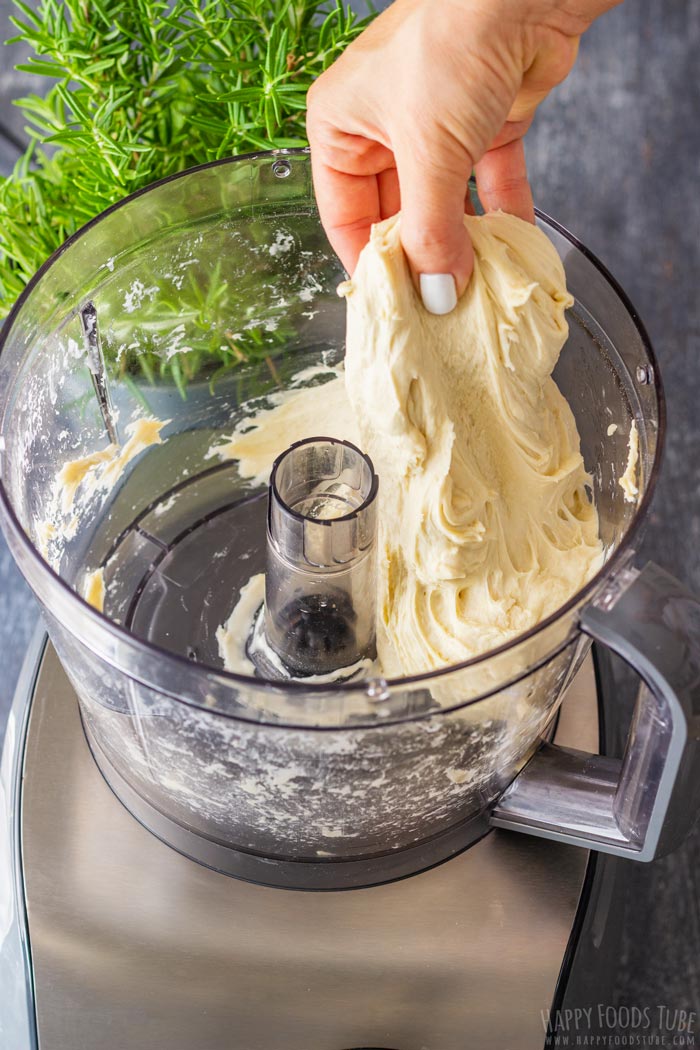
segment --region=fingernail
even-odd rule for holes
[[[457,294],[455,280],[451,274],[420,274],[420,290],[424,307],[431,313],[437,315],[443,315],[452,311],[457,303]]]

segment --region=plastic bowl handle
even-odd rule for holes
[[[581,613],[581,630],[622,657],[643,679],[622,760],[544,744],[500,798],[491,816],[492,825],[647,862],[676,848],[690,831],[700,806],[700,602],[676,579],[651,562],[642,570],[622,569]]]

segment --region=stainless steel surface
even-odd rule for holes
[[[36,629],[28,650],[9,717],[0,762],[0,1046],[5,1050],[34,1050],[36,1039],[30,949],[28,941],[21,858],[21,806],[22,772],[27,725],[35,681],[47,640],[42,626]]]
[[[549,1007],[574,916],[587,861],[586,851],[496,831],[452,861],[414,878],[367,890],[324,894],[274,890],[233,880],[190,862],[159,842],[132,819],[110,792],[91,759],[80,726],[76,699],[51,648],[40,671],[29,729],[23,808],[23,841],[27,898],[42,1050],[260,1050],[340,1050],[351,1047],[388,1047],[404,1050],[541,1050],[544,1040],[541,1012]],[[557,741],[595,749],[597,730],[592,669],[588,662],[575,680],[563,705]]]

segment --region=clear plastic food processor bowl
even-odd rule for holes
[[[380,858],[388,878],[457,850],[538,746],[589,643],[579,628],[579,609],[629,552],[656,474],[663,410],[660,385],[643,331],[620,289],[586,249],[556,223],[541,214],[538,220],[562,258],[575,306],[569,311],[570,335],[554,375],[576,417],[608,559],[601,573],[560,612],[514,643],[462,666],[403,680],[335,683],[271,682],[224,672],[215,637],[247,580],[264,566],[267,486],[240,480],[236,463],[211,452],[247,417],[293,387],[326,382],[343,356],[345,309],[335,290],[344,275],[326,240],[315,208],[308,152],[291,150],[216,162],[161,182],[109,210],[68,241],[39,272],[4,327],[0,360],[0,494],[3,525],[16,560],[43,607],[51,639],[77,692],[85,730],[98,763],[117,793],[155,832],[211,865],[274,883],[273,866],[305,865],[322,880]],[[55,481],[65,464],[107,450],[112,435],[124,446],[136,419],[163,420],[162,441],[133,456],[115,482],[81,490],[61,509]],[[638,502],[626,502],[621,485],[633,420],[639,432]],[[90,573],[101,568],[107,585],[103,615],[82,598]]]

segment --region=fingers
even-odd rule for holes
[[[401,208],[399,185],[396,168],[392,167],[374,176],[356,176],[336,171],[317,161],[312,161],[316,198],[322,222],[330,242],[348,273],[353,274],[361,250],[368,241],[372,224],[396,214]]]
[[[393,166],[394,158],[391,149],[379,142],[364,136],[342,132],[335,129],[322,128],[317,130],[311,121],[307,121],[307,132],[313,153],[320,154],[323,158],[325,164],[337,171],[360,176],[374,174]]]
[[[531,222],[535,220],[533,199],[527,175],[523,143],[522,138],[485,153],[475,168],[479,197],[486,211],[502,210]]]
[[[464,224],[465,196],[472,163],[464,154],[457,164],[422,163],[408,151],[402,152],[396,150],[402,207],[401,236],[403,247],[414,275],[417,279],[426,308],[432,313],[447,313],[456,306],[457,298],[465,289],[473,268],[473,250]]]
[[[388,218],[398,213],[401,209],[401,200],[398,174],[395,166],[378,174],[378,179],[381,219]]]
[[[358,176],[337,171],[316,159],[312,151],[312,166],[316,199],[322,223],[331,244],[348,273],[353,274],[360,252],[369,239],[371,226],[382,219],[378,179],[373,175]]]
[[[432,313],[443,314],[451,311],[467,284],[473,268],[473,251],[464,225],[465,197],[470,169],[465,159],[463,173],[434,168],[422,171],[413,158],[405,163],[403,175],[393,166],[374,175],[349,174],[333,168],[312,151],[312,164],[316,197],[321,218],[330,242],[348,272],[353,274],[360,253],[368,240],[372,224],[397,213],[402,208],[402,243],[426,307]]]
[[[450,313],[467,284],[473,267],[473,250],[463,222],[464,212],[470,210],[466,189],[469,175],[467,159],[451,166],[422,165],[403,155],[401,172],[392,166],[375,174],[352,174],[334,169],[312,153],[314,180],[319,211],[329,239],[347,271],[353,274],[360,253],[367,242],[373,224],[398,212],[402,208],[402,243],[426,307],[431,313]],[[501,210],[534,222],[534,206],[527,176],[522,139],[511,140],[512,131],[504,130],[498,138],[506,143],[487,152],[475,167],[479,196],[486,211]],[[360,161],[358,169],[366,170]]]
[[[348,273],[353,273],[360,252],[368,240],[371,226],[383,217],[381,206],[381,189],[377,176],[394,165],[393,153],[383,143],[366,136],[340,131],[318,111],[318,105],[312,102],[310,91],[310,103],[307,118],[307,132],[311,146],[311,160],[315,194],[321,220],[330,242]]]

